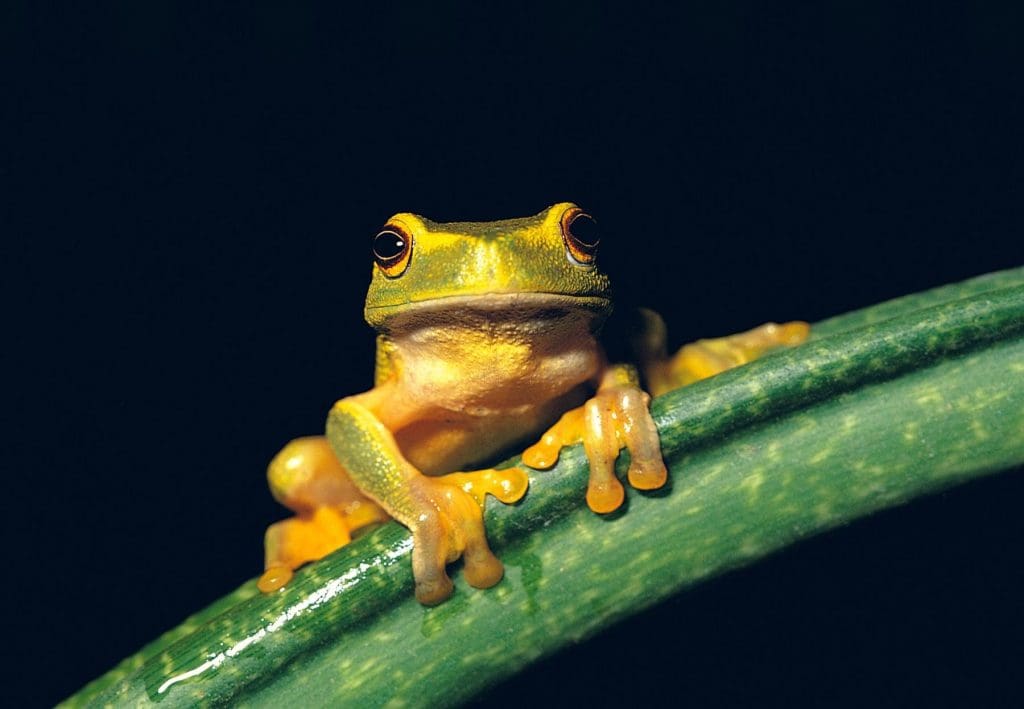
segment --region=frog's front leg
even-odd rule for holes
[[[635,488],[647,490],[661,488],[667,480],[667,470],[662,458],[657,430],[649,411],[650,396],[640,388],[638,374],[633,367],[621,364],[608,367],[601,379],[595,396],[582,407],[569,411],[534,445],[523,452],[522,461],[531,468],[546,469],[553,466],[562,447],[582,440],[589,463],[590,474],[586,498],[591,509],[600,513],[612,512],[624,501],[624,490],[614,473],[614,464],[623,446],[630,451],[629,483]]]
[[[358,486],[412,532],[414,546],[412,559],[417,599],[428,606],[440,603],[452,594],[452,583],[445,570],[445,565],[463,556],[465,563],[464,572],[468,583],[474,587],[487,588],[497,583],[503,575],[503,566],[490,550],[485,536],[481,506],[484,492],[490,493],[506,503],[516,501],[525,493],[528,482],[526,474],[515,468],[499,471],[489,470],[435,477],[424,476],[402,454],[392,434],[356,396],[339,401],[332,409],[327,422],[327,436],[338,458],[350,473]]]

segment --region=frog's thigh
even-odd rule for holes
[[[668,362],[666,380],[660,382],[653,393],[657,394],[695,382],[756,359],[770,350],[783,346],[791,346],[803,342],[808,336],[809,326],[806,322],[795,321],[782,324],[767,323],[746,332],[721,338],[705,339],[683,346]]]
[[[268,480],[272,494],[282,504],[296,512],[296,516],[270,526],[265,537],[265,572],[259,582],[259,587],[266,592],[278,589],[291,579],[291,571],[305,563],[319,559],[349,542],[353,531],[367,524],[388,518],[379,506],[361,493],[338,461],[324,437],[307,437],[292,441],[273,459],[268,469]]]

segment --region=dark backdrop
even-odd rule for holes
[[[1022,262],[1024,223],[1024,42],[1012,2],[956,10],[939,4],[707,2],[659,6],[426,4],[369,11],[253,2],[245,9],[187,9],[169,2],[126,3],[39,12],[35,3],[6,4],[0,33],[15,80],[6,83],[5,238],[5,442],[7,610],[13,690],[31,703],[52,703],[260,569],[264,527],[285,515],[264,488],[265,462],[291,437],[320,431],[329,404],[371,382],[372,335],[360,319],[372,234],[392,212],[415,211],[437,220],[501,218],[536,213],[554,201],[577,200],[599,217],[605,234],[601,256],[621,292],[666,313],[674,342],[737,331],[770,319],[818,318]],[[488,696],[492,702],[611,698],[740,706],[765,702],[865,704],[1021,699],[1021,477],[1007,474],[864,521],[712,582],[525,673]]]

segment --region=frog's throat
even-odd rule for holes
[[[543,317],[545,313],[574,312],[586,315],[600,322],[612,311],[612,301],[609,297],[587,295],[581,296],[551,293],[491,293],[445,296],[384,306],[366,306],[364,310],[365,319],[373,327],[386,329],[399,323],[412,323],[425,320],[446,319],[446,314],[480,313],[493,317],[503,314],[511,318],[528,319],[539,316]]]

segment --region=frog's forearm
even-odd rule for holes
[[[336,456],[360,489],[381,504],[392,516],[401,521],[406,521],[412,513],[412,504],[409,495],[409,481],[418,474],[401,454],[393,436],[369,410],[351,397],[339,401],[333,406],[328,418],[326,428],[327,437]]]

